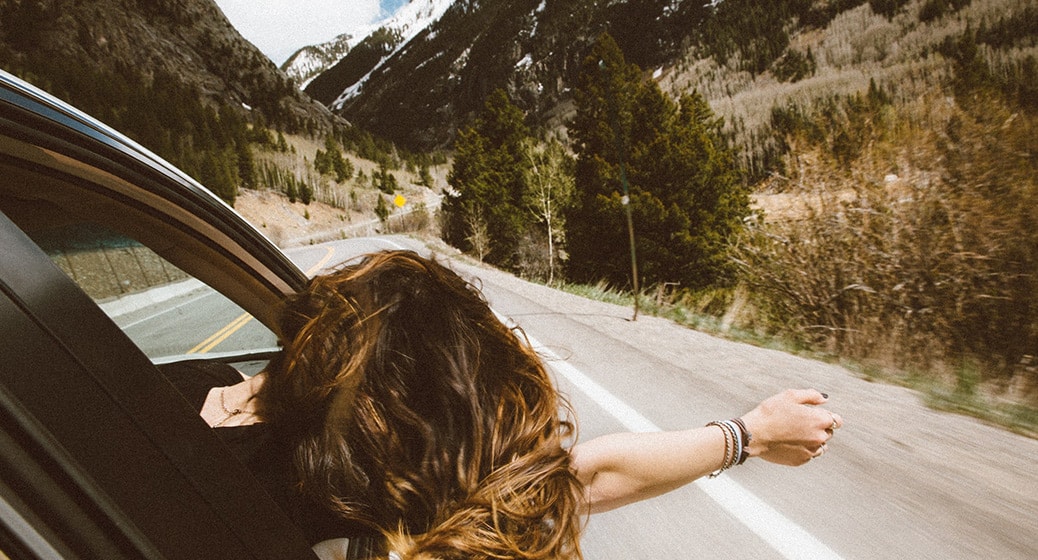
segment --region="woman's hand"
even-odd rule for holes
[[[828,441],[843,424],[842,417],[818,406],[827,402],[827,396],[813,389],[801,390],[787,390],[765,400],[742,418],[752,437],[748,450],[748,454],[773,463],[792,466],[801,465],[824,453]]]

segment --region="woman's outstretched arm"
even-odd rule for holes
[[[711,425],[682,431],[646,433],[619,433],[602,436],[574,446],[571,450],[573,467],[585,488],[585,496],[591,513],[606,511],[668,492],[722,468],[732,455],[735,444],[724,426]],[[826,396],[816,390],[788,390],[767,399],[740,418],[751,438],[745,450],[748,457],[757,457],[773,463],[795,466],[803,464],[824,452],[826,443],[843,423],[840,416],[818,407],[826,402]]]

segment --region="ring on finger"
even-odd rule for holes
[[[832,412],[829,412],[830,415],[832,420],[832,424],[831,425],[828,429],[828,431],[833,432],[839,427],[838,424],[837,420],[835,416]]]

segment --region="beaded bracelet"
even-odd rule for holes
[[[740,418],[737,417],[730,420],[737,425],[741,433],[742,439],[742,452],[736,465],[742,465],[746,460],[749,457],[748,448],[753,437],[746,427],[744,421]]]
[[[709,478],[715,478],[733,465],[735,461],[732,457],[738,457],[735,453],[735,443],[738,439],[730,426],[724,422],[720,421],[715,421],[707,424],[707,426],[716,426],[722,429],[724,437],[725,445],[723,461],[720,467],[715,471],[709,474]]]
[[[706,426],[717,426],[721,428],[725,438],[725,446],[724,457],[721,467],[709,474],[709,478],[715,478],[726,470],[736,465],[741,465],[749,457],[748,447],[752,437],[741,418],[734,418],[730,420],[709,422]]]

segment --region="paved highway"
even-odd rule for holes
[[[931,411],[912,390],[866,382],[840,367],[716,338],[647,316],[632,322],[630,309],[589,301],[518,280],[510,275],[440,256],[466,277],[475,278],[498,314],[521,326],[542,352],[578,413],[581,439],[617,430],[679,429],[741,414],[761,399],[786,387],[814,387],[831,394],[830,406],[847,421],[824,456],[796,469],[751,461],[714,480],[704,480],[663,497],[590,518],[583,547],[588,560],[683,558],[752,559],[1038,559],[1038,442],[956,415]],[[429,252],[411,239],[393,237],[341,241],[291,250],[289,255],[305,270],[316,273],[366,251],[404,247]],[[189,303],[207,308],[207,322],[178,352],[185,352],[239,320],[239,311],[215,312],[201,299]],[[248,321],[209,351],[236,348],[236,337],[251,336]],[[193,314],[187,302],[175,313]]]
[[[517,280],[509,275],[460,265],[456,267],[480,278],[490,303],[550,351],[549,362],[558,373],[560,386],[570,395],[579,413],[582,438],[617,430],[679,429],[741,414],[768,395],[788,387],[815,387],[831,395],[830,406],[844,416],[847,426],[839,431],[827,454],[800,468],[788,468],[752,461],[716,479],[702,481],[672,495],[591,518],[584,543],[588,559],[722,558],[727,559],[1038,559],[1038,442],[964,417],[927,409],[918,394],[906,389],[864,381],[843,368],[709,336],[649,316],[630,321],[631,309],[596,303]]]

